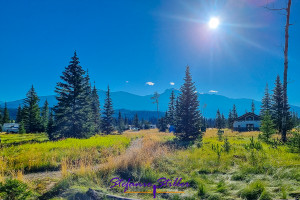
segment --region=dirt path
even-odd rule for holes
[[[43,179],[45,178],[58,179],[62,178],[62,174],[60,170],[58,171],[50,171],[33,173],[25,174],[23,176],[24,179],[28,181]],[[124,153],[125,154],[129,152],[134,148],[141,148],[142,146],[142,139],[140,138],[133,141],[123,154],[122,154],[117,157],[121,157]],[[91,168],[93,169],[91,170],[96,171],[100,169],[105,166],[106,163],[101,163],[103,164],[96,165]],[[70,173],[74,173],[77,171],[79,171],[79,169],[76,169],[68,171]]]

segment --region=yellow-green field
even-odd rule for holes
[[[48,138],[46,133],[36,134],[7,134],[3,132],[1,134],[0,132],[1,144],[7,145],[18,144],[22,144],[32,142],[43,142],[48,141]]]
[[[110,180],[115,177],[143,182],[155,182],[158,178],[165,177],[173,179],[180,177],[185,182],[190,182],[190,187],[181,194],[159,194],[156,199],[287,199],[300,192],[300,153],[291,153],[287,147],[282,145],[270,145],[257,140],[259,132],[250,132],[240,133],[226,130],[221,142],[218,137],[216,129],[209,129],[205,134],[201,145],[194,145],[187,147],[179,146],[172,134],[166,133],[160,133],[156,130],[152,130],[136,132],[127,132],[122,135],[96,136],[88,139],[70,139],[54,142],[46,142],[5,147],[1,148],[0,159],[0,166],[2,170],[2,177],[9,175],[10,171],[19,170],[18,179],[25,181],[35,193],[35,197],[41,196],[40,199],[72,199],[79,195],[84,196],[86,191],[91,188],[100,190],[105,193],[142,199],[153,199],[152,194],[123,194],[123,188],[116,188],[110,189]],[[36,179],[28,180],[20,171],[27,173],[37,171],[54,170],[60,169],[62,176],[54,180],[49,177],[40,177]],[[230,144],[230,150],[226,153],[224,145],[225,136]],[[252,136],[254,139],[251,144]]]

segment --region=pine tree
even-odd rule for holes
[[[217,110],[216,119],[216,128],[221,129],[222,129],[222,119],[219,109]]]
[[[139,123],[139,119],[137,113],[136,113],[133,120],[133,124],[135,128],[139,128],[140,127]]]
[[[0,105],[0,127],[1,131],[3,130],[1,129],[2,127],[3,118],[2,113],[2,109]]]
[[[179,109],[179,97],[177,97],[175,103],[175,124],[176,132],[180,133],[183,131],[179,128],[181,128],[179,124],[180,120],[179,121],[180,116]]]
[[[192,80],[192,75],[191,77],[189,66],[187,66],[186,70],[186,74],[184,79],[185,83],[181,86],[180,90],[181,92],[178,98],[179,98],[177,109],[178,109],[177,114],[177,118],[176,136],[182,139],[187,140],[194,140],[198,138],[201,134],[200,130],[201,126],[200,121],[201,117],[199,109],[198,93],[196,92],[196,88],[193,81]],[[177,132],[180,131],[182,132]]]
[[[19,122],[19,133],[22,134],[26,133],[26,132],[23,120]]]
[[[55,133],[49,133],[55,136],[61,138],[67,138],[71,137],[80,138],[87,138],[94,134],[95,130],[91,115],[92,114],[91,109],[90,86],[89,79],[85,72],[79,64],[80,63],[78,58],[76,52],[74,52],[74,56],[72,57],[69,65],[65,69],[61,77],[62,81],[57,83],[56,89],[55,91],[57,94],[56,98],[58,102],[54,108],[55,116],[54,115],[55,123]]]
[[[157,120],[159,120],[159,98],[160,96],[156,91],[153,96],[150,98],[153,100],[153,104],[156,104],[157,106]]]
[[[176,122],[174,121],[176,120],[175,117],[175,95],[173,89],[170,96],[170,98],[169,105],[167,113],[168,114],[167,123],[174,126]]]
[[[229,110],[228,121],[228,127],[229,129],[233,129],[233,122],[234,122],[231,109]]]
[[[232,116],[234,122],[238,117],[238,116],[235,104],[234,103],[232,111]]]
[[[22,108],[20,104],[18,107],[16,118],[16,123],[19,123],[23,120],[22,115]]]
[[[120,134],[124,132],[125,128],[124,123],[120,110],[119,109],[118,119],[117,123],[118,122],[117,130],[118,128],[118,133],[120,133]]]
[[[268,111],[263,115],[263,120],[262,120],[260,129],[262,133],[262,135],[260,136],[264,141],[269,142],[269,140],[274,133],[275,135],[276,129],[275,131],[275,126],[272,120],[271,116]]]
[[[42,109],[41,117],[42,123],[42,125],[43,131],[47,131],[48,124],[49,120],[49,105],[47,100],[46,100]]]
[[[255,107],[254,100],[252,100],[251,108],[251,112],[254,113],[255,113]]]
[[[6,101],[5,104],[3,117],[2,121],[3,119],[2,123],[4,124],[5,123],[9,123],[10,122],[10,118],[9,113],[7,106],[7,105]]]
[[[221,117],[222,121],[222,125],[221,123],[223,129],[224,128],[226,127],[226,120],[223,113],[222,113]]]
[[[113,123],[114,119],[113,116],[114,112],[112,102],[110,95],[110,90],[108,85],[108,90],[107,90],[105,102],[104,107],[102,119],[101,123],[102,127],[102,129],[103,133],[107,134],[111,134],[114,130]]]
[[[276,128],[279,132],[281,132],[282,126],[282,117],[283,99],[282,86],[279,75],[278,74],[275,82],[275,86],[273,90],[272,101],[271,111],[272,117],[273,120]]]
[[[161,117],[159,120],[159,124],[158,122],[159,127],[159,131],[162,132],[166,132],[167,128],[167,113],[166,111],[165,117]]]
[[[47,131],[49,140],[55,140],[59,138],[59,135],[56,135],[57,131],[56,133],[54,129],[55,127],[54,122],[55,124],[53,112],[51,109],[50,113],[49,120],[47,128]]]
[[[126,115],[124,119],[125,130],[127,130],[128,129],[129,121]]]
[[[27,133],[33,133],[40,132],[42,128],[41,125],[41,121],[39,103],[39,99],[35,90],[33,86],[33,84],[31,88],[28,92],[24,101],[23,115],[24,125]]]
[[[262,116],[265,114],[263,113],[269,112],[270,114],[271,110],[271,98],[269,92],[268,84],[266,84],[264,97],[263,97],[261,106],[260,115]]]
[[[99,98],[97,90],[95,85],[94,84],[94,88],[93,88],[91,96],[92,102],[91,107],[92,105],[92,112],[95,129],[95,132],[98,133],[100,132],[101,126],[101,119],[100,112],[101,114],[100,105]]]

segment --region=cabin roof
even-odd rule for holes
[[[249,117],[253,117],[254,122],[255,121],[257,121],[261,120],[261,117],[260,116],[255,114],[256,113],[248,112],[243,115],[237,118],[236,121],[245,121],[245,119]]]

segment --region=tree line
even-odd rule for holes
[[[120,133],[128,129],[128,125],[132,124],[137,128],[148,129],[150,125],[149,121],[139,119],[137,113],[133,119],[123,118],[120,110],[117,118],[113,118],[114,112],[109,86],[108,86],[103,110],[100,109],[100,105],[99,98],[95,84],[92,86],[88,72],[81,67],[75,51],[74,55],[60,77],[61,81],[56,84],[55,90],[57,103],[53,108],[49,108],[49,105],[46,99],[42,108],[39,108],[39,99],[33,85],[26,95],[23,105],[18,107],[16,120],[20,125],[20,132],[47,132],[50,140],[54,140],[71,137],[78,138],[87,138],[100,132],[106,134],[110,134],[116,131]],[[159,94],[157,93],[151,98],[157,107],[158,123],[158,127],[160,131],[166,131],[169,126],[174,127],[174,133],[178,138],[186,140],[194,140],[202,136],[201,130],[204,127],[214,126],[219,129],[227,127],[233,130],[233,123],[238,117],[237,111],[235,105],[230,109],[227,120],[218,108],[215,120],[209,119],[205,119],[201,114],[199,108],[198,93],[197,95],[195,84],[192,80],[189,66],[187,65],[185,73],[184,84],[181,86],[179,95],[176,97],[174,91],[171,92],[169,104],[165,116],[159,117]],[[260,113],[261,116],[269,115],[279,133],[282,127],[283,99],[283,88],[278,75],[277,77],[272,96],[269,92],[268,85],[266,86],[265,93],[262,103]],[[0,122],[9,123],[9,114],[6,103],[3,114],[3,116],[0,111]],[[299,120],[295,113],[289,112],[289,128],[292,128]],[[255,104],[252,100],[251,108],[251,112],[255,113]]]

